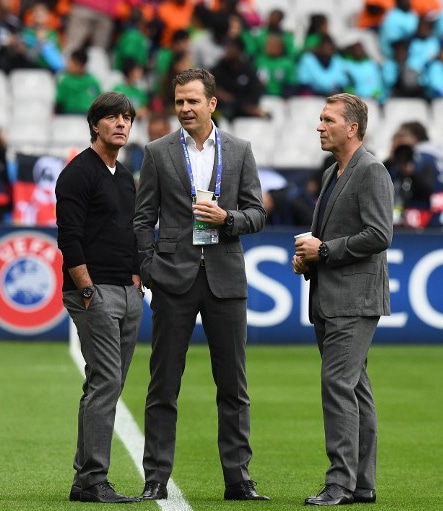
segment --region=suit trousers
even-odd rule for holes
[[[75,471],[74,484],[85,489],[105,480],[109,469],[111,445],[114,426],[117,401],[121,393],[133,354],[137,339],[143,307],[143,298],[134,286],[121,286],[96,284],[96,290],[87,311],[84,302],[78,291],[63,292],[63,302],[77,328],[85,364],[85,379],[83,385],[83,394],[80,400],[78,419],[78,438],[74,466]]]
[[[375,489],[377,436],[377,420],[372,391],[367,371],[367,356],[379,318],[370,316],[328,317],[321,308],[318,299],[318,292],[315,287],[312,294],[312,313],[318,345],[322,359],[321,366],[321,388],[326,447],[327,454],[331,464],[326,474],[326,484],[336,483],[352,491],[357,487],[371,489]]]
[[[167,485],[173,466],[176,437],[177,402],[189,344],[196,322],[196,316],[200,312],[209,348],[213,378],[217,388],[216,399],[218,414],[218,447],[226,486],[249,479],[248,466],[252,453],[249,443],[250,425],[250,402],[248,398],[245,366],[246,358],[246,299],[219,299],[210,291],[205,270],[202,266],[191,289],[183,294],[171,294],[154,284],[152,291],[153,331],[150,364],[151,377],[146,401],[145,420],[145,448],[143,462],[146,481],[157,481]]]

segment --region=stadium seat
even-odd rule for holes
[[[311,124],[309,128],[302,122],[293,117],[287,124],[285,128],[279,135],[274,137],[274,149],[272,153],[273,158],[270,166],[276,168],[292,168],[315,169],[319,168],[325,158],[325,154],[321,148],[319,134]]]
[[[12,152],[20,152],[27,153],[44,154],[48,148],[50,131],[49,131],[49,123],[26,122],[21,121],[12,121],[8,125],[7,138],[8,136],[8,145]]]
[[[30,99],[25,102],[23,101],[14,101],[11,106],[11,119],[18,122],[27,122],[48,123],[53,115],[53,107],[51,103],[37,99]]]
[[[0,71],[0,127],[4,127],[7,123],[9,119],[10,105],[10,91],[8,77],[4,72]]]
[[[271,114],[273,123],[276,128],[279,129],[287,118],[289,114],[286,100],[278,96],[265,95],[260,98],[259,106]]]
[[[275,138],[273,135],[272,121],[267,119],[257,118],[241,117],[233,120],[232,125],[232,131],[234,135],[251,142],[251,145],[257,164],[261,166],[269,166],[272,159],[272,154],[274,150]]]
[[[48,70],[40,69],[15,69],[10,72],[9,78],[10,88],[12,97],[12,101],[16,102],[21,100],[26,101],[31,100],[38,100],[53,104],[55,96],[55,80],[53,76]]]
[[[87,49],[88,56],[88,60],[86,66],[86,70],[90,73],[94,75],[100,82],[102,86],[107,83],[108,76],[111,70],[110,58],[105,49],[98,47],[92,46]]]
[[[50,127],[50,135],[49,142],[53,153],[56,153],[57,149],[69,151],[69,150],[74,148],[80,150],[82,150],[90,145],[90,137],[88,124],[85,116],[81,115],[58,114],[53,117]]]

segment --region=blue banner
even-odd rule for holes
[[[56,246],[56,229],[40,229],[2,228],[0,232],[0,340],[43,340],[66,341],[69,335],[69,320],[61,302],[61,255]],[[257,234],[243,236],[243,242],[249,287],[248,312],[248,343],[315,343],[314,331],[308,320],[308,297],[309,283],[292,272],[291,261],[294,251],[293,236],[303,230],[270,229]],[[376,333],[375,342],[388,343],[443,343],[443,233],[439,231],[397,231],[388,254],[391,296],[391,316],[382,318]],[[150,292],[145,297],[146,302],[140,337],[141,341],[149,342],[151,335]],[[199,317],[192,341],[203,342],[205,338]]]

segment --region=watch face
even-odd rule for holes
[[[82,297],[86,299],[87,299],[91,298],[94,292],[94,288],[90,287],[87,287],[82,290]]]

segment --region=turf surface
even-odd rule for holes
[[[303,497],[320,492],[328,462],[325,455],[319,392],[319,356],[314,346],[248,346],[248,375],[252,422],[251,442],[254,453],[250,468],[252,478],[258,482],[257,490],[272,497],[270,502],[226,502],[222,500],[223,484],[216,443],[217,430],[214,387],[210,371],[207,346],[191,346],[179,403],[178,437],[173,478],[194,511],[243,510],[257,508],[275,511],[304,510]],[[82,377],[71,359],[66,344],[2,342],[0,346],[0,511],[32,510],[55,511],[90,509],[116,509],[128,506],[70,503],[67,499],[73,474],[72,463],[76,438],[76,415]],[[443,346],[376,346],[370,350],[369,367],[379,416],[378,511],[398,510],[407,511],[443,509],[442,470],[443,448]],[[143,423],[143,408],[148,379],[149,346],[140,344],[137,348],[122,398],[142,429]],[[143,483],[137,470],[120,441],[116,438],[113,445],[110,479],[123,494],[140,494]],[[154,501],[129,505],[131,509],[159,509]],[[353,509],[367,509],[368,505],[354,504]]]

